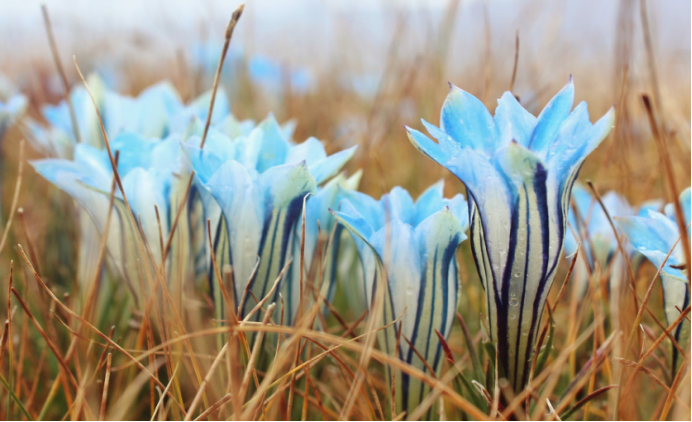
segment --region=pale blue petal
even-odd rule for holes
[[[302,201],[306,194],[316,192],[316,184],[314,179],[310,174],[304,162],[296,164],[287,164],[273,167],[261,174],[260,179],[266,193],[266,198],[275,208],[280,207],[288,207],[296,201],[300,201],[300,208],[302,211]]]
[[[206,184],[212,194],[219,204],[226,218],[232,254],[232,262],[236,287],[236,294],[242,294],[254,268],[259,251],[265,217],[265,201],[264,192],[257,173],[254,169],[247,169],[239,163],[234,161],[226,161],[215,171]]]
[[[243,129],[240,122],[238,122],[232,114],[227,114],[217,125],[216,123],[215,128],[219,130],[230,138],[234,139],[241,136],[247,136],[249,133],[249,131],[246,133]],[[251,129],[254,128],[254,124],[253,124]]]
[[[161,257],[159,234],[155,206],[158,207],[165,243],[167,237],[169,209],[168,196],[168,184],[165,176],[154,170],[147,170],[137,167],[124,176],[122,181],[132,212],[141,223],[145,237],[155,259],[160,261]]]
[[[550,101],[544,108],[538,117],[535,129],[533,133],[529,144],[529,148],[540,153],[547,151],[550,146],[554,141],[563,122],[570,113],[574,100],[574,87],[571,76],[569,82]]]
[[[135,133],[123,133],[110,140],[112,153],[115,157],[116,152],[119,152],[119,156],[118,167],[119,171],[123,176],[136,167],[148,168],[153,158],[153,152],[159,141],[155,140],[147,139]]]
[[[323,160],[327,155],[323,145],[317,138],[311,137],[299,144],[291,146],[288,151],[286,159],[286,164],[298,163],[304,160],[308,166],[308,167],[319,161]]]
[[[49,181],[67,193],[81,205],[96,223],[100,230],[104,229],[108,206],[109,198],[90,186],[94,187],[107,185],[107,190],[110,190],[110,180],[106,181],[100,179],[97,174],[93,174],[89,172],[87,167],[79,163],[60,159],[46,159],[31,162],[36,171]]]
[[[87,144],[79,144],[75,147],[74,156],[74,162],[80,165],[85,175],[88,175],[90,180],[94,180],[90,184],[103,190],[109,190],[106,186],[110,186],[110,181],[112,177],[112,165],[106,152],[95,148]]]
[[[397,317],[407,310],[402,319],[403,333],[410,339],[416,322],[416,311],[418,307],[418,301],[422,271],[421,257],[418,248],[415,234],[410,225],[398,220],[392,220],[388,227],[383,227],[371,236],[370,242],[384,263],[389,281],[390,291],[394,308],[393,312]]]
[[[649,259],[655,267],[660,267],[679,236],[676,224],[661,213],[650,211],[647,217],[620,217],[615,219],[618,225],[624,232],[632,246]],[[668,259],[664,268],[665,272],[673,276],[681,278],[685,278],[682,272],[678,269],[672,267],[681,263],[681,248],[679,244]]]
[[[455,86],[450,84],[450,91],[443,105],[440,124],[441,129],[463,147],[481,150],[487,150],[495,145],[497,137],[497,131],[493,118],[483,103],[472,95]]]
[[[288,153],[289,143],[283,137],[281,130],[273,115],[270,114],[268,118],[258,125],[256,130],[262,130],[262,146],[257,165],[257,170],[261,173],[274,166],[284,164]]]
[[[648,200],[642,203],[638,208],[637,215],[644,216],[648,215],[648,210],[652,211],[659,212],[663,209],[664,203],[662,199],[658,198],[659,199],[654,199]]]
[[[352,158],[355,153],[357,146],[352,147],[335,153],[321,160],[308,165],[310,172],[316,180],[317,184],[321,184],[338,173],[348,161]]]
[[[442,146],[432,140],[422,133],[414,129],[405,126],[409,139],[415,148],[438,163],[444,165],[449,158]]]
[[[536,149],[536,153],[543,157],[549,162],[554,156],[567,157],[572,157],[575,150],[582,150],[586,153],[592,125],[590,121],[586,102],[581,102],[577,106],[562,123],[552,140],[545,148],[540,150]]]
[[[152,151],[150,166],[150,168],[155,168],[162,172],[168,172],[168,173],[180,171],[182,150],[180,136],[178,135],[172,135],[167,138],[156,143]]]
[[[183,152],[191,162],[193,170],[196,172],[196,175],[205,185],[215,172],[226,162],[232,160],[226,160],[215,153],[212,148],[208,148],[200,149],[199,144],[200,141],[198,137],[194,136],[181,145]]]
[[[363,193],[351,190],[340,188],[339,191],[339,198],[341,198],[341,206],[335,211],[343,210],[344,204],[347,201],[360,213],[370,226],[372,233],[384,225],[385,219],[384,212],[384,208],[382,203]]]
[[[444,180],[440,180],[427,189],[416,199],[415,206],[415,217],[412,222],[415,227],[431,215],[439,211],[443,208],[443,196]]]
[[[560,130],[556,144],[551,148],[548,156],[547,163],[551,171],[550,177],[555,180],[564,182],[581,167],[585,159],[605,138],[613,127],[615,115],[613,107],[596,124],[591,125],[589,121],[585,103],[581,103],[565,122]]]
[[[451,136],[440,129],[436,126],[429,123],[422,118],[421,121],[428,132],[437,140],[445,155],[452,156],[461,148],[460,144],[455,141]]]
[[[468,204],[466,200],[463,195],[457,193],[453,198],[449,199],[443,199],[443,203],[448,207],[450,211],[459,221],[462,227],[462,231],[465,232],[469,227],[469,213]],[[464,235],[464,239],[466,238]]]
[[[369,242],[374,233],[374,229],[371,225],[359,212],[348,199],[343,199],[340,205],[341,209],[340,211],[332,210],[333,213],[336,219],[342,224],[353,234],[365,242]]]
[[[534,130],[537,123],[537,118],[523,108],[519,103],[511,92],[505,92],[499,101],[495,113],[495,123],[499,132],[499,140],[498,147],[507,145],[514,140],[524,147],[528,147]]]
[[[381,200],[385,207],[385,214],[390,213],[384,217],[392,220],[398,220],[408,224],[412,224],[415,214],[414,203],[411,197],[407,191],[397,186],[392,189],[389,194],[384,195]]]

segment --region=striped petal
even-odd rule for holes
[[[453,86],[442,108],[441,129],[424,123],[437,144],[419,132],[407,128],[410,140],[416,148],[451,171],[465,184],[469,197],[469,220],[474,258],[486,295],[486,307],[492,338],[498,346],[501,369],[516,391],[522,390],[526,382],[537,329],[562,250],[572,186],[587,155],[597,147],[613,126],[614,114],[612,110],[594,125],[590,123],[585,104],[580,105],[570,114],[574,97],[574,87],[571,81],[553,98],[536,119],[521,107],[511,93],[507,93],[499,100],[494,120],[480,101]],[[457,147],[450,147],[450,139],[457,143]]]
[[[380,345],[389,353],[396,356],[424,372],[431,366],[437,375],[441,361],[441,346],[435,330],[447,337],[450,332],[459,292],[455,252],[460,242],[465,238],[461,222],[449,208],[443,206],[440,199],[436,202],[442,208],[428,216],[414,228],[409,224],[393,216],[402,216],[413,219],[413,208],[403,191],[396,189],[381,199],[381,204],[391,204],[380,208],[380,213],[385,213],[386,207],[399,210],[390,212],[394,219],[373,231],[380,219],[374,223],[368,220],[369,208],[363,214],[358,206],[366,201],[354,204],[347,200],[342,200],[342,211],[333,214],[351,233],[359,249],[364,272],[366,301],[372,307],[373,296],[382,273],[387,275],[388,294],[383,315],[386,324],[402,314],[401,331],[402,338],[396,350],[397,328],[391,327],[379,336]],[[426,384],[404,373],[388,374],[397,384],[395,388],[397,412],[412,412],[431,390]],[[423,209],[427,209],[429,199],[441,196],[441,185],[437,184],[417,199]]]
[[[260,181],[265,193],[265,200],[264,229],[262,235],[262,242],[259,249],[260,262],[256,277],[252,282],[251,289],[258,301],[265,296],[281,272],[286,262],[286,257],[291,245],[291,239],[301,215],[305,196],[316,191],[316,185],[314,179],[310,174],[304,162],[299,164],[288,164],[271,168],[261,175]],[[280,290],[287,299],[286,313],[290,325],[297,311],[300,295],[299,286],[295,283],[282,283],[276,293],[277,297]],[[254,306],[254,302],[245,303],[245,313]],[[235,247],[231,237],[231,248]],[[228,213],[226,218],[230,220]]]
[[[206,184],[210,192],[219,204],[228,224],[227,230],[231,249],[230,253],[235,285],[235,298],[241,297],[250,278],[258,253],[262,236],[262,229],[265,222],[265,214],[263,189],[259,179],[259,175],[253,170],[249,170],[235,161],[228,161],[222,165],[211,177]]]

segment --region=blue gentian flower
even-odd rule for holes
[[[386,282],[384,310],[384,324],[390,323],[403,314],[401,322],[401,336],[398,351],[396,345],[398,325],[388,328],[379,341],[386,351],[426,373],[427,367],[410,346],[409,342],[434,371],[439,372],[443,358],[440,341],[435,330],[448,339],[460,292],[455,251],[466,237],[464,232],[468,227],[467,203],[461,194],[449,199],[443,199],[443,183],[437,183],[422,194],[415,203],[406,191],[398,187],[378,200],[357,192],[346,192],[341,202],[341,211],[334,211],[334,215],[350,231],[359,250],[364,273],[363,298],[368,307],[372,307],[378,283]],[[430,390],[426,384],[399,371],[395,376],[396,388],[396,412],[410,412],[426,397]]]
[[[581,184],[576,183],[573,189],[572,196],[575,207],[570,207],[568,220],[574,232],[570,229],[566,230],[564,249],[566,256],[574,255],[581,242],[580,256],[575,264],[572,278],[577,285],[577,295],[579,299],[583,298],[589,285],[589,274],[593,274],[597,268],[605,272],[609,267],[610,277],[609,286],[612,294],[614,288],[618,288],[622,279],[627,276],[626,264],[619,251],[619,246],[611,225],[605,213],[596,200]],[[614,191],[610,191],[602,196],[602,202],[611,217],[619,216],[623,217],[635,215],[635,211],[625,198]],[[623,246],[635,273],[644,257],[625,242]],[[655,210],[661,207],[661,201],[653,200],[642,204],[639,208],[638,215],[642,215],[651,210]],[[578,234],[576,239],[574,233]]]
[[[271,114],[247,135],[232,139],[215,129],[209,131],[204,148],[200,149],[200,139],[198,135],[191,136],[184,141],[183,148],[196,173],[198,194],[204,207],[205,218],[211,221],[217,260],[233,266],[233,291],[237,306],[242,306],[241,317],[250,311],[269,291],[286,264],[302,211],[304,197],[317,192],[317,187],[335,175],[355,152],[355,147],[328,156],[318,139],[311,138],[297,145],[288,139]],[[284,298],[290,298],[285,318],[290,324],[298,307],[294,300],[297,280],[287,280],[292,272],[287,271],[279,289],[274,293],[284,292]],[[240,304],[249,283],[248,294],[244,303]],[[298,257],[293,256],[293,265],[298,265]],[[252,276],[256,264],[256,274]]]
[[[662,268],[660,276],[662,284],[665,316],[668,324],[672,323],[680,316],[680,312],[690,304],[689,278],[689,271],[682,246],[679,241],[675,246],[680,234],[672,204],[666,206],[666,215],[661,213],[649,210],[642,216],[616,217],[617,225],[623,230],[633,247],[646,257],[656,268]],[[688,234],[690,234],[690,212],[691,202],[690,187],[681,193],[679,200],[682,207]],[[690,326],[689,321],[685,319],[677,328],[674,333],[674,337],[683,348],[689,338]],[[677,350],[673,348],[673,369],[677,364]],[[671,257],[665,260],[672,249]]]
[[[183,180],[177,175],[181,171],[180,136],[172,136],[164,140],[144,138],[138,135],[124,133],[111,140],[111,147],[114,153],[118,151],[120,155],[118,169],[131,210],[138,221],[134,224],[125,205],[123,195],[116,186],[114,213],[108,231],[108,257],[116,272],[130,287],[135,298],[140,294],[140,281],[147,285],[145,275],[139,262],[152,269],[147,251],[140,255],[138,235],[147,241],[155,265],[160,266],[163,252],[160,247],[158,223],[155,206],[159,209],[163,240],[166,241],[179,203],[182,198],[187,180]],[[113,174],[107,152],[83,143],[75,146],[74,160],[55,158],[32,161],[32,164],[38,173],[73,197],[85,213],[86,220],[81,222],[82,228],[96,227],[96,241],[87,245],[90,249],[98,251],[98,241],[105,228]],[[168,266],[176,253],[172,249],[167,261]],[[187,252],[181,251],[180,256],[185,257]],[[175,236],[182,236],[182,228]],[[187,244],[179,240],[173,244]],[[144,232],[140,233],[139,221]],[[84,282],[94,281],[88,278]],[[178,265],[176,274],[180,273]]]
[[[292,91],[303,93],[309,90],[315,80],[306,68],[286,68],[281,62],[263,55],[246,56],[241,48],[230,48],[226,54],[220,80],[233,92],[239,90],[238,75],[242,72],[246,72],[249,79],[259,87],[264,89],[269,94],[280,92],[288,82]],[[214,40],[194,44],[190,51],[192,63],[200,72],[205,83],[211,84],[214,78],[224,43]]]
[[[342,243],[343,225],[337,224],[335,219],[330,210],[339,208],[340,200],[350,192],[355,191],[359,185],[362,172],[359,171],[347,178],[344,174],[339,174],[317,189],[315,193],[307,198],[305,212],[306,221],[305,228],[304,257],[304,280],[311,280],[306,276],[314,269],[315,292],[331,303],[335,295],[339,273],[339,266],[342,250]],[[302,232],[303,225],[297,224],[295,230],[292,255],[295,259],[301,255]],[[297,261],[292,267],[291,279],[299,282],[300,272],[300,266]],[[287,302],[292,305],[299,302],[299,291],[293,289],[291,299]],[[319,243],[323,243],[321,256],[321,260],[316,259],[319,252]],[[294,316],[296,309],[290,309],[289,315]],[[311,304],[307,304],[305,309],[309,309]],[[308,299],[315,295],[309,293]],[[325,306],[325,315],[328,308]]]
[[[131,97],[109,90],[98,75],[92,74],[86,79],[99,109],[107,136],[111,139],[122,133],[132,133],[148,138],[165,138],[174,133],[182,134],[192,118],[206,119],[211,95],[211,91],[205,93],[187,105],[183,104],[178,94],[170,83],[162,82],[145,89],[136,97]],[[36,149],[48,156],[70,159],[77,141],[67,103],[63,100],[57,105],[46,105],[41,108],[43,116],[49,124],[48,129],[36,122],[30,122],[31,140]],[[80,142],[99,148],[104,146],[99,122],[94,105],[85,87],[77,86],[70,91],[70,101],[74,109]],[[228,98],[221,92],[217,95],[211,123],[218,124],[230,114]]]
[[[499,101],[494,118],[477,98],[452,85],[442,109],[440,128],[422,121],[437,143],[418,131],[408,128],[409,137],[416,148],[455,174],[466,186],[469,197],[472,245],[475,260],[486,295],[486,304],[492,340],[498,345],[500,369],[516,390],[521,390],[528,379],[529,365],[537,335],[537,330],[562,250],[571,191],[583,162],[608,134],[614,123],[614,113],[612,109],[595,124],[591,124],[585,102],[580,103],[573,111],[574,89],[572,80],[552,99],[537,118],[525,110],[510,92],[506,92]]]

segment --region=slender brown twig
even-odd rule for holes
[[[208,132],[211,122],[212,114],[215,102],[216,95],[218,88],[221,73],[224,62],[235,27],[242,14],[244,8],[244,4],[241,4],[233,13],[225,31],[225,38],[222,52],[220,56],[215,75],[209,107],[202,138],[200,144],[200,148],[203,148],[205,143]]]

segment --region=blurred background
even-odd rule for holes
[[[536,114],[573,74],[577,101],[586,100],[593,120],[617,103],[620,127],[588,162],[582,178],[600,168],[598,179],[603,188],[617,188],[637,202],[656,188],[655,160],[640,160],[654,143],[648,142],[648,127],[639,96],[648,91],[653,97],[680,158],[680,176],[689,185],[690,93],[690,1],[585,0],[549,1],[464,0],[294,1],[264,0],[248,2],[229,51],[222,80],[237,118],[260,120],[272,111],[279,120],[297,119],[297,142],[313,134],[335,149],[352,144],[363,145],[352,167],[364,167],[364,190],[372,194],[398,184],[417,192],[446,173],[409,146],[402,124],[420,128],[419,118],[436,121],[450,82],[479,97],[492,111],[502,93],[511,87],[517,36],[520,44],[513,91],[525,107]],[[45,2],[50,14],[58,47],[70,84],[79,81],[71,57],[75,56],[85,74],[95,72],[102,76],[111,89],[134,95],[153,83],[169,79],[187,101],[211,87],[227,21],[239,1],[147,1],[122,0],[115,2],[29,0],[3,3],[0,10],[0,73],[31,98],[31,115],[38,117],[36,104],[57,103],[63,94],[46,36],[40,5]],[[406,165],[388,166],[390,160],[405,161]],[[388,169],[383,175],[378,169],[377,160]],[[631,187],[644,182],[646,189]]]

